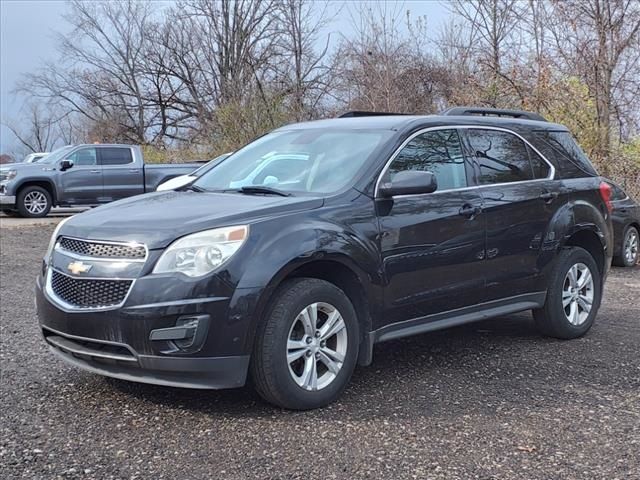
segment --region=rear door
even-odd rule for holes
[[[381,178],[381,182],[391,181],[398,172],[409,170],[431,171],[437,177],[438,189],[429,194],[395,196],[391,199],[377,198],[376,205],[381,233],[380,244],[384,272],[387,284],[385,290],[386,324],[476,304],[482,300],[485,282],[484,270],[485,225],[480,210],[482,199],[476,188],[472,188],[472,168],[464,156],[458,132],[455,128],[428,130],[418,134],[408,141],[391,162]]]
[[[553,179],[554,168],[521,137],[513,132],[504,130],[475,127],[462,130],[469,153],[474,160],[479,188],[483,201],[483,213],[486,223],[487,300],[509,297],[529,293],[544,287],[538,284],[545,264],[541,258],[547,246],[553,245],[556,240],[549,228],[552,218],[559,206],[566,203],[566,193],[562,193],[561,183]]]
[[[98,148],[99,158],[103,173],[103,191],[104,201],[107,202],[120,199],[139,194],[144,193],[144,176],[142,166],[135,163],[131,147],[116,147],[106,146]]]
[[[98,162],[97,149],[92,146],[89,147],[81,147],[65,157],[73,162],[73,166],[65,171],[60,173],[60,179],[61,187],[58,193],[59,202],[65,204],[88,205],[94,205],[98,203],[103,193],[103,188],[102,169]]]

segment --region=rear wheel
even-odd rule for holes
[[[264,322],[258,330],[252,359],[251,374],[256,390],[267,401],[281,407],[300,410],[322,407],[336,400],[344,390],[355,367],[358,350],[358,325],[355,311],[347,296],[333,284],[319,279],[302,278],[288,281],[277,292]]]
[[[640,235],[637,228],[629,225],[626,229],[622,238],[622,242],[620,256],[614,258],[614,264],[618,266],[629,267],[636,265],[638,261],[640,246]]]
[[[52,200],[51,196],[47,190],[38,186],[27,186],[18,193],[16,202],[18,211],[21,216],[29,218],[45,217],[49,212],[52,206]]]
[[[577,338],[585,334],[591,327],[597,314],[601,302],[602,290],[602,280],[596,263],[592,256],[584,249],[577,247],[570,247],[562,250],[558,256],[554,269],[550,277],[545,305],[541,308],[533,311],[535,321],[540,331],[547,336],[564,339],[570,339]]]

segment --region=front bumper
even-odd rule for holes
[[[125,303],[121,308],[104,311],[66,311],[48,296],[43,287],[43,277],[39,275],[36,284],[36,303],[39,321],[45,341],[56,355],[74,366],[103,375],[133,381],[178,387],[215,389],[239,387],[245,384],[249,361],[249,335],[251,299],[256,295],[252,290],[238,289],[231,296],[190,298],[188,285],[175,278],[139,278]],[[169,330],[176,329],[177,322],[182,318],[195,316],[206,317],[207,322],[202,343],[196,351],[182,351],[162,336]],[[164,302],[150,302],[152,295],[163,297]]]
[[[124,345],[107,344],[87,338],[69,336],[43,327],[43,334],[52,352],[68,363],[77,367],[97,374],[130,381],[175,387],[205,389],[218,389],[240,387],[244,385],[249,363],[249,356],[212,357],[171,357],[148,355],[127,355],[124,351],[128,348]]]
[[[7,195],[0,195],[0,209],[11,209],[15,208],[16,202],[16,198],[15,196]]]

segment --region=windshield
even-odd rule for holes
[[[247,187],[263,186],[291,193],[330,193],[340,190],[349,184],[377,147],[394,135],[391,130],[349,130],[306,129],[301,130],[277,131],[264,136],[244,147],[215,168],[202,175],[193,185],[208,191],[238,190]]]
[[[211,160],[195,170],[189,175],[198,177],[201,176],[212,168],[216,166],[229,156],[232,154],[230,153],[225,153]]]
[[[44,157],[37,160],[32,163],[47,164],[51,164],[55,163],[60,160],[64,159],[66,154],[74,147],[72,146],[65,146],[55,150]]]

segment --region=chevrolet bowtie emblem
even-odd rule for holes
[[[81,261],[75,261],[70,263],[67,267],[68,271],[75,275],[76,275],[89,272],[93,265],[89,265],[85,264]]]

